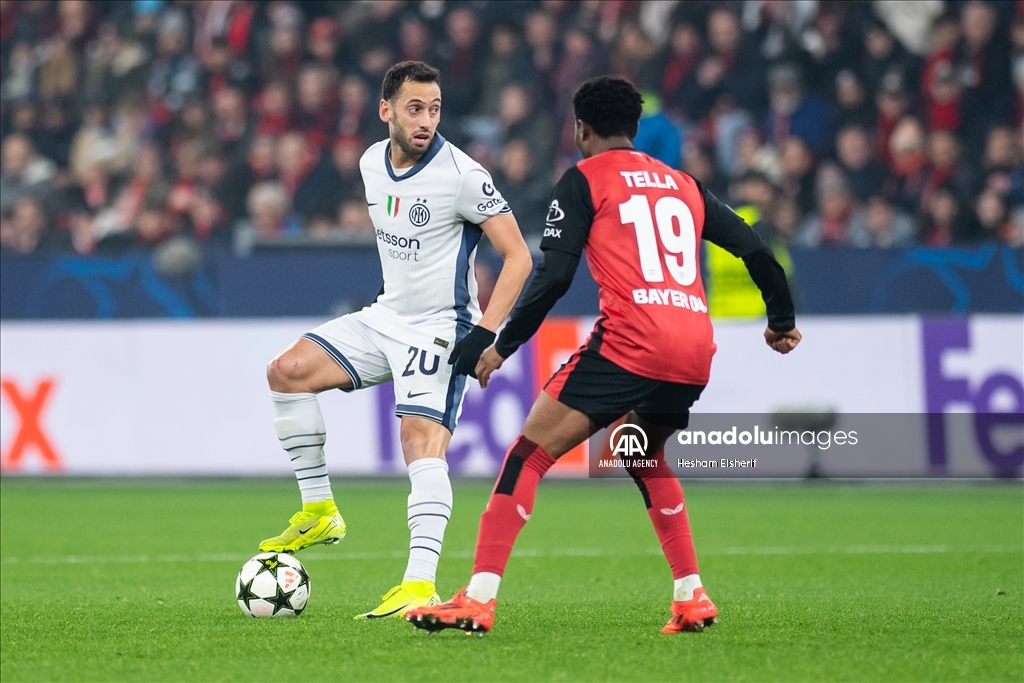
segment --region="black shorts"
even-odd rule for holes
[[[550,379],[543,390],[560,402],[587,415],[599,425],[605,427],[629,412],[634,411],[644,420],[652,424],[684,429],[688,426],[689,410],[703,390],[704,386],[670,382],[643,377],[624,369],[592,350],[584,347],[577,351]]]

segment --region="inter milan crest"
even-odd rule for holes
[[[417,227],[421,227],[427,224],[430,219],[430,214],[426,204],[426,199],[417,198],[416,201],[409,210],[409,219],[412,224]]]

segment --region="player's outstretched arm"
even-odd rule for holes
[[[481,385],[485,387],[492,372],[501,366],[502,362],[533,336],[555,303],[567,292],[573,281],[595,213],[587,180],[575,165],[564,173],[554,189],[541,246],[544,255],[522,300],[516,307],[510,320],[495,343],[482,354],[476,369]]]
[[[504,262],[486,310],[477,326],[453,348],[449,361],[455,373],[479,377],[476,371],[482,352],[494,342],[497,329],[508,316],[520,294],[532,268],[532,258],[521,234],[517,221],[511,213],[496,214],[481,223],[481,227]],[[481,380],[481,386],[487,385]]]
[[[498,277],[486,310],[481,319],[479,325],[495,333],[501,324],[508,317],[520,295],[533,266],[532,258],[513,213],[497,214],[481,224],[482,229],[503,261],[503,265]]]
[[[802,336],[796,328],[793,300],[784,271],[764,241],[738,216],[711,193],[701,187],[705,202],[705,219],[702,237],[742,259],[753,281],[760,291],[766,306],[768,326],[764,334],[766,343],[778,353],[787,354],[799,344]]]
[[[538,266],[525,295],[513,312],[511,318],[494,345],[488,347],[482,355],[476,369],[482,387],[486,387],[491,373],[500,367],[503,361],[534,335],[553,306],[568,290],[571,285],[581,257],[558,249],[545,249],[543,261]]]

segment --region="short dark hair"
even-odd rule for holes
[[[390,67],[384,77],[382,85],[382,99],[392,101],[397,95],[402,84],[408,81],[423,83],[436,83],[440,86],[440,71],[424,62],[416,61],[403,61]]]
[[[625,135],[631,139],[635,137],[643,107],[643,99],[641,93],[628,81],[622,78],[610,76],[602,76],[585,81],[575,92],[573,102],[575,118],[591,126],[598,135],[604,138],[620,135]]]

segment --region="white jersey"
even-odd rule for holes
[[[411,331],[421,344],[450,351],[455,340],[465,335],[480,318],[474,264],[476,248],[482,234],[479,224],[499,213],[510,213],[510,208],[495,188],[489,172],[437,133],[426,152],[411,168],[394,170],[389,159],[390,140],[374,143],[361,158],[360,165],[369,211],[375,230],[384,279],[384,291],[363,313],[374,327],[396,339],[406,339]]]

